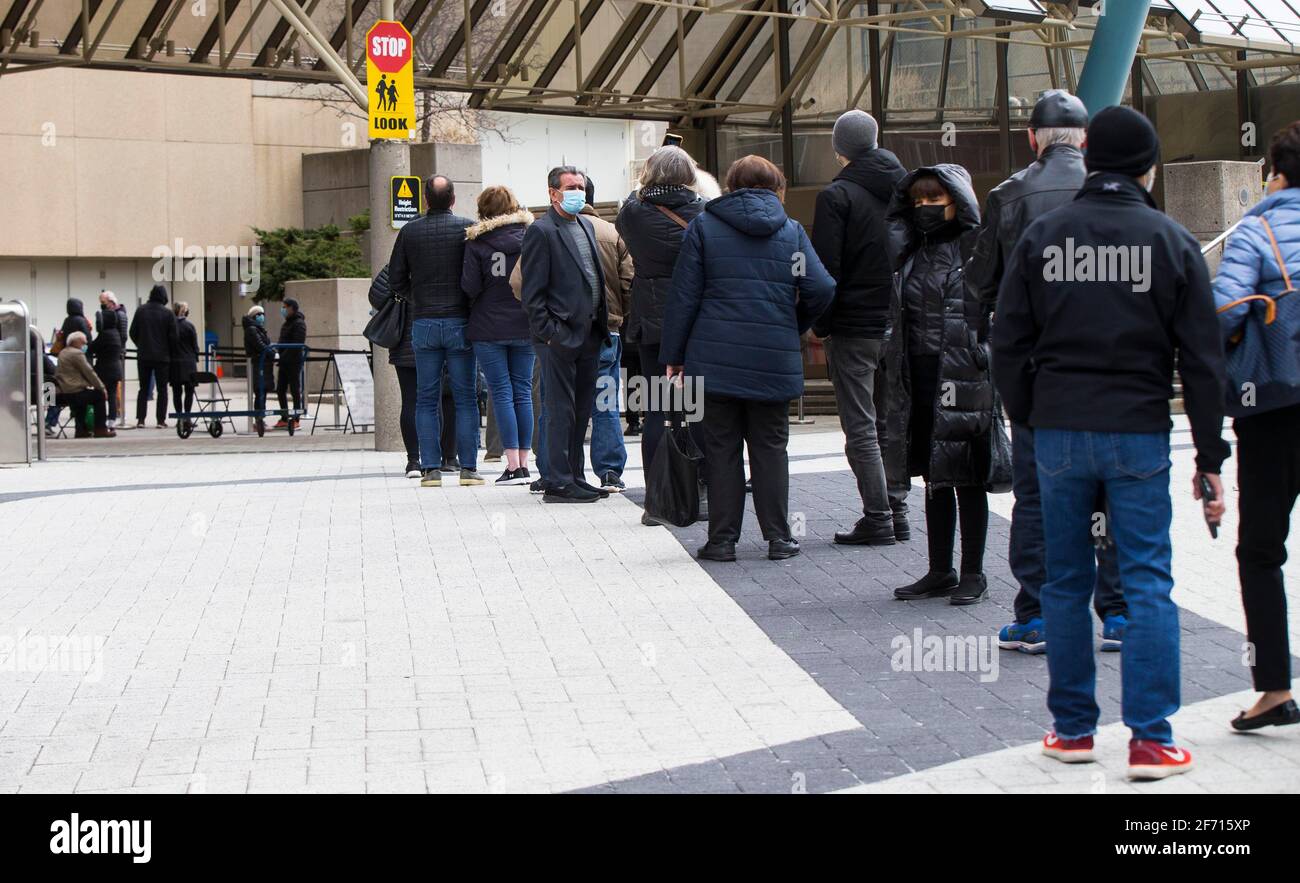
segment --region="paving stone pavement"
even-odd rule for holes
[[[0,526],[13,551],[0,586],[0,791],[107,792],[415,791],[784,792],[852,790],[1126,790],[1110,757],[1085,779],[1064,776],[1033,753],[1047,721],[1045,661],[980,644],[1009,619],[1014,586],[1004,562],[1010,496],[994,497],[987,562],[993,598],[973,607],[894,602],[888,590],[925,572],[921,491],[914,491],[914,540],[883,550],[835,548],[829,535],[853,520],[856,502],[838,430],[814,427],[791,436],[792,510],[803,514],[806,553],[785,563],[765,560],[750,516],[740,563],[699,565],[689,554],[703,539],[702,527],[673,531],[639,525],[637,449],[631,446],[627,497],[589,506],[546,506],[520,488],[420,488],[400,476],[394,456],[355,450],[78,458],[0,472]],[[1182,606],[1184,709],[1174,723],[1199,757],[1192,790],[1294,790],[1300,735],[1277,730],[1260,740],[1226,735],[1226,720],[1249,699],[1231,541],[1209,544],[1191,500],[1179,500],[1175,528],[1177,599]],[[897,649],[919,638],[959,638],[976,652],[937,671],[906,670],[917,659]],[[1098,654],[1104,744],[1118,744],[1118,654]],[[1187,484],[1191,454],[1175,451],[1175,489]]]

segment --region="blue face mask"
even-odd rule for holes
[[[84,345],[80,347],[80,348],[83,353],[88,353],[88,345]]]
[[[280,311],[282,318],[287,318],[288,314],[287,308],[282,307]]]
[[[264,325],[266,320],[265,315],[263,314],[258,314],[254,319],[255,323],[259,325]]]
[[[563,192],[562,196],[561,207],[566,213],[573,215],[580,214],[582,209],[586,204],[585,192],[577,190],[568,190]]]

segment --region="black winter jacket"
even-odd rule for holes
[[[455,215],[449,210],[434,210],[421,217],[404,225],[398,233],[389,262],[389,285],[395,294],[406,299],[413,311],[413,319],[462,318],[468,316],[468,302],[460,283],[462,271],[466,228],[472,223],[470,219]]]
[[[413,311],[408,302],[406,306],[404,327],[401,340],[398,345],[388,351],[388,363],[396,367],[415,368],[415,360],[412,344]],[[392,296],[389,284],[388,266],[386,264],[373,280],[367,297],[373,309],[379,310]]]
[[[893,481],[907,481],[909,462],[928,462],[928,486],[984,486],[989,474],[989,442],[995,404],[987,345],[977,341],[980,307],[967,293],[962,270],[961,236],[979,225],[978,206],[968,173],[959,165],[943,164],[919,168],[899,181],[888,217],[898,270],[895,275],[892,333],[885,353],[887,442],[883,454],[887,473]],[[909,364],[911,357],[938,354],[939,371],[934,404],[934,418],[928,458],[910,453],[911,382]],[[919,174],[935,173],[958,205],[956,218],[936,234],[925,236],[913,226],[908,188]]]
[[[471,303],[470,317],[466,329],[466,339],[472,341],[529,340],[531,336],[527,316],[520,301],[516,299],[510,284],[510,277],[520,257],[525,229],[533,220],[533,214],[524,208],[516,212],[480,221],[468,227],[461,285]]]
[[[884,339],[888,334],[893,266],[886,217],[896,184],[907,172],[889,150],[875,149],[851,161],[817,197],[811,241],[821,261],[837,283],[835,298],[831,308],[814,323],[813,330],[820,338],[833,335],[851,338]]]
[[[69,298],[66,303],[67,314],[60,329],[65,343],[72,333],[79,331],[86,335],[88,345],[92,338],[91,327],[84,313],[83,301],[75,298]]]
[[[175,314],[167,306],[168,297],[162,285],[155,285],[146,304],[137,309],[130,323],[129,336],[136,348],[138,362],[170,363],[177,344],[177,326]]]
[[[274,363],[273,352],[266,353],[265,359],[262,355],[270,345],[270,337],[264,326],[255,322],[253,317],[245,316],[242,321],[242,325],[244,333],[244,350],[251,363],[250,371],[256,372],[260,361],[262,365],[263,381],[267,387],[274,387]]]
[[[177,318],[178,338],[177,347],[172,359],[170,377],[171,381],[187,382],[196,371],[199,351],[199,344],[196,327],[192,324],[188,318]]]
[[[655,206],[664,206],[688,223],[703,211],[706,202],[685,186],[647,188],[631,193],[623,204],[614,223],[633,260],[632,303],[633,327],[627,331],[628,342],[655,345],[661,341],[665,307],[672,290],[672,277],[685,230]]]
[[[120,309],[101,309],[95,316],[96,335],[91,346],[91,353],[94,357],[94,368],[97,375],[107,383],[123,380],[123,367],[122,358],[128,336],[128,326],[125,312]]]
[[[301,310],[297,310],[290,316],[286,317],[280,331],[278,341],[282,344],[305,344],[307,337],[307,326],[305,316]],[[286,370],[299,371],[304,359],[304,351],[295,349],[277,350],[282,372]]]
[[[1039,217],[1072,201],[1084,183],[1087,174],[1081,149],[1069,145],[1057,144],[1046,148],[1036,161],[997,186],[988,194],[981,226],[965,269],[966,284],[988,312],[993,308],[1008,259],[1024,230]]]
[[[1030,224],[1013,252],[999,290],[992,332],[995,376],[1011,420],[1031,427],[1117,433],[1167,433],[1171,426],[1169,405],[1176,359],[1183,386],[1185,408],[1191,424],[1198,471],[1217,473],[1230,448],[1221,436],[1224,407],[1224,352],[1207,269],[1196,238],[1156,208],[1147,191],[1132,177],[1098,172],[1090,177],[1073,201]]]

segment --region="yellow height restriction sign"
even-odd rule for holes
[[[399,229],[406,223],[419,217],[421,209],[421,179],[415,176],[393,176],[390,180],[390,221],[393,229]]]
[[[367,31],[366,43],[369,137],[373,139],[414,139],[416,126],[413,78],[413,42],[410,34],[401,22],[380,20]]]

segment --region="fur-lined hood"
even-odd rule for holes
[[[534,219],[532,212],[527,209],[522,208],[517,211],[477,222],[466,228],[466,238],[471,241],[493,230],[512,224],[522,224],[526,226],[532,223]]]

